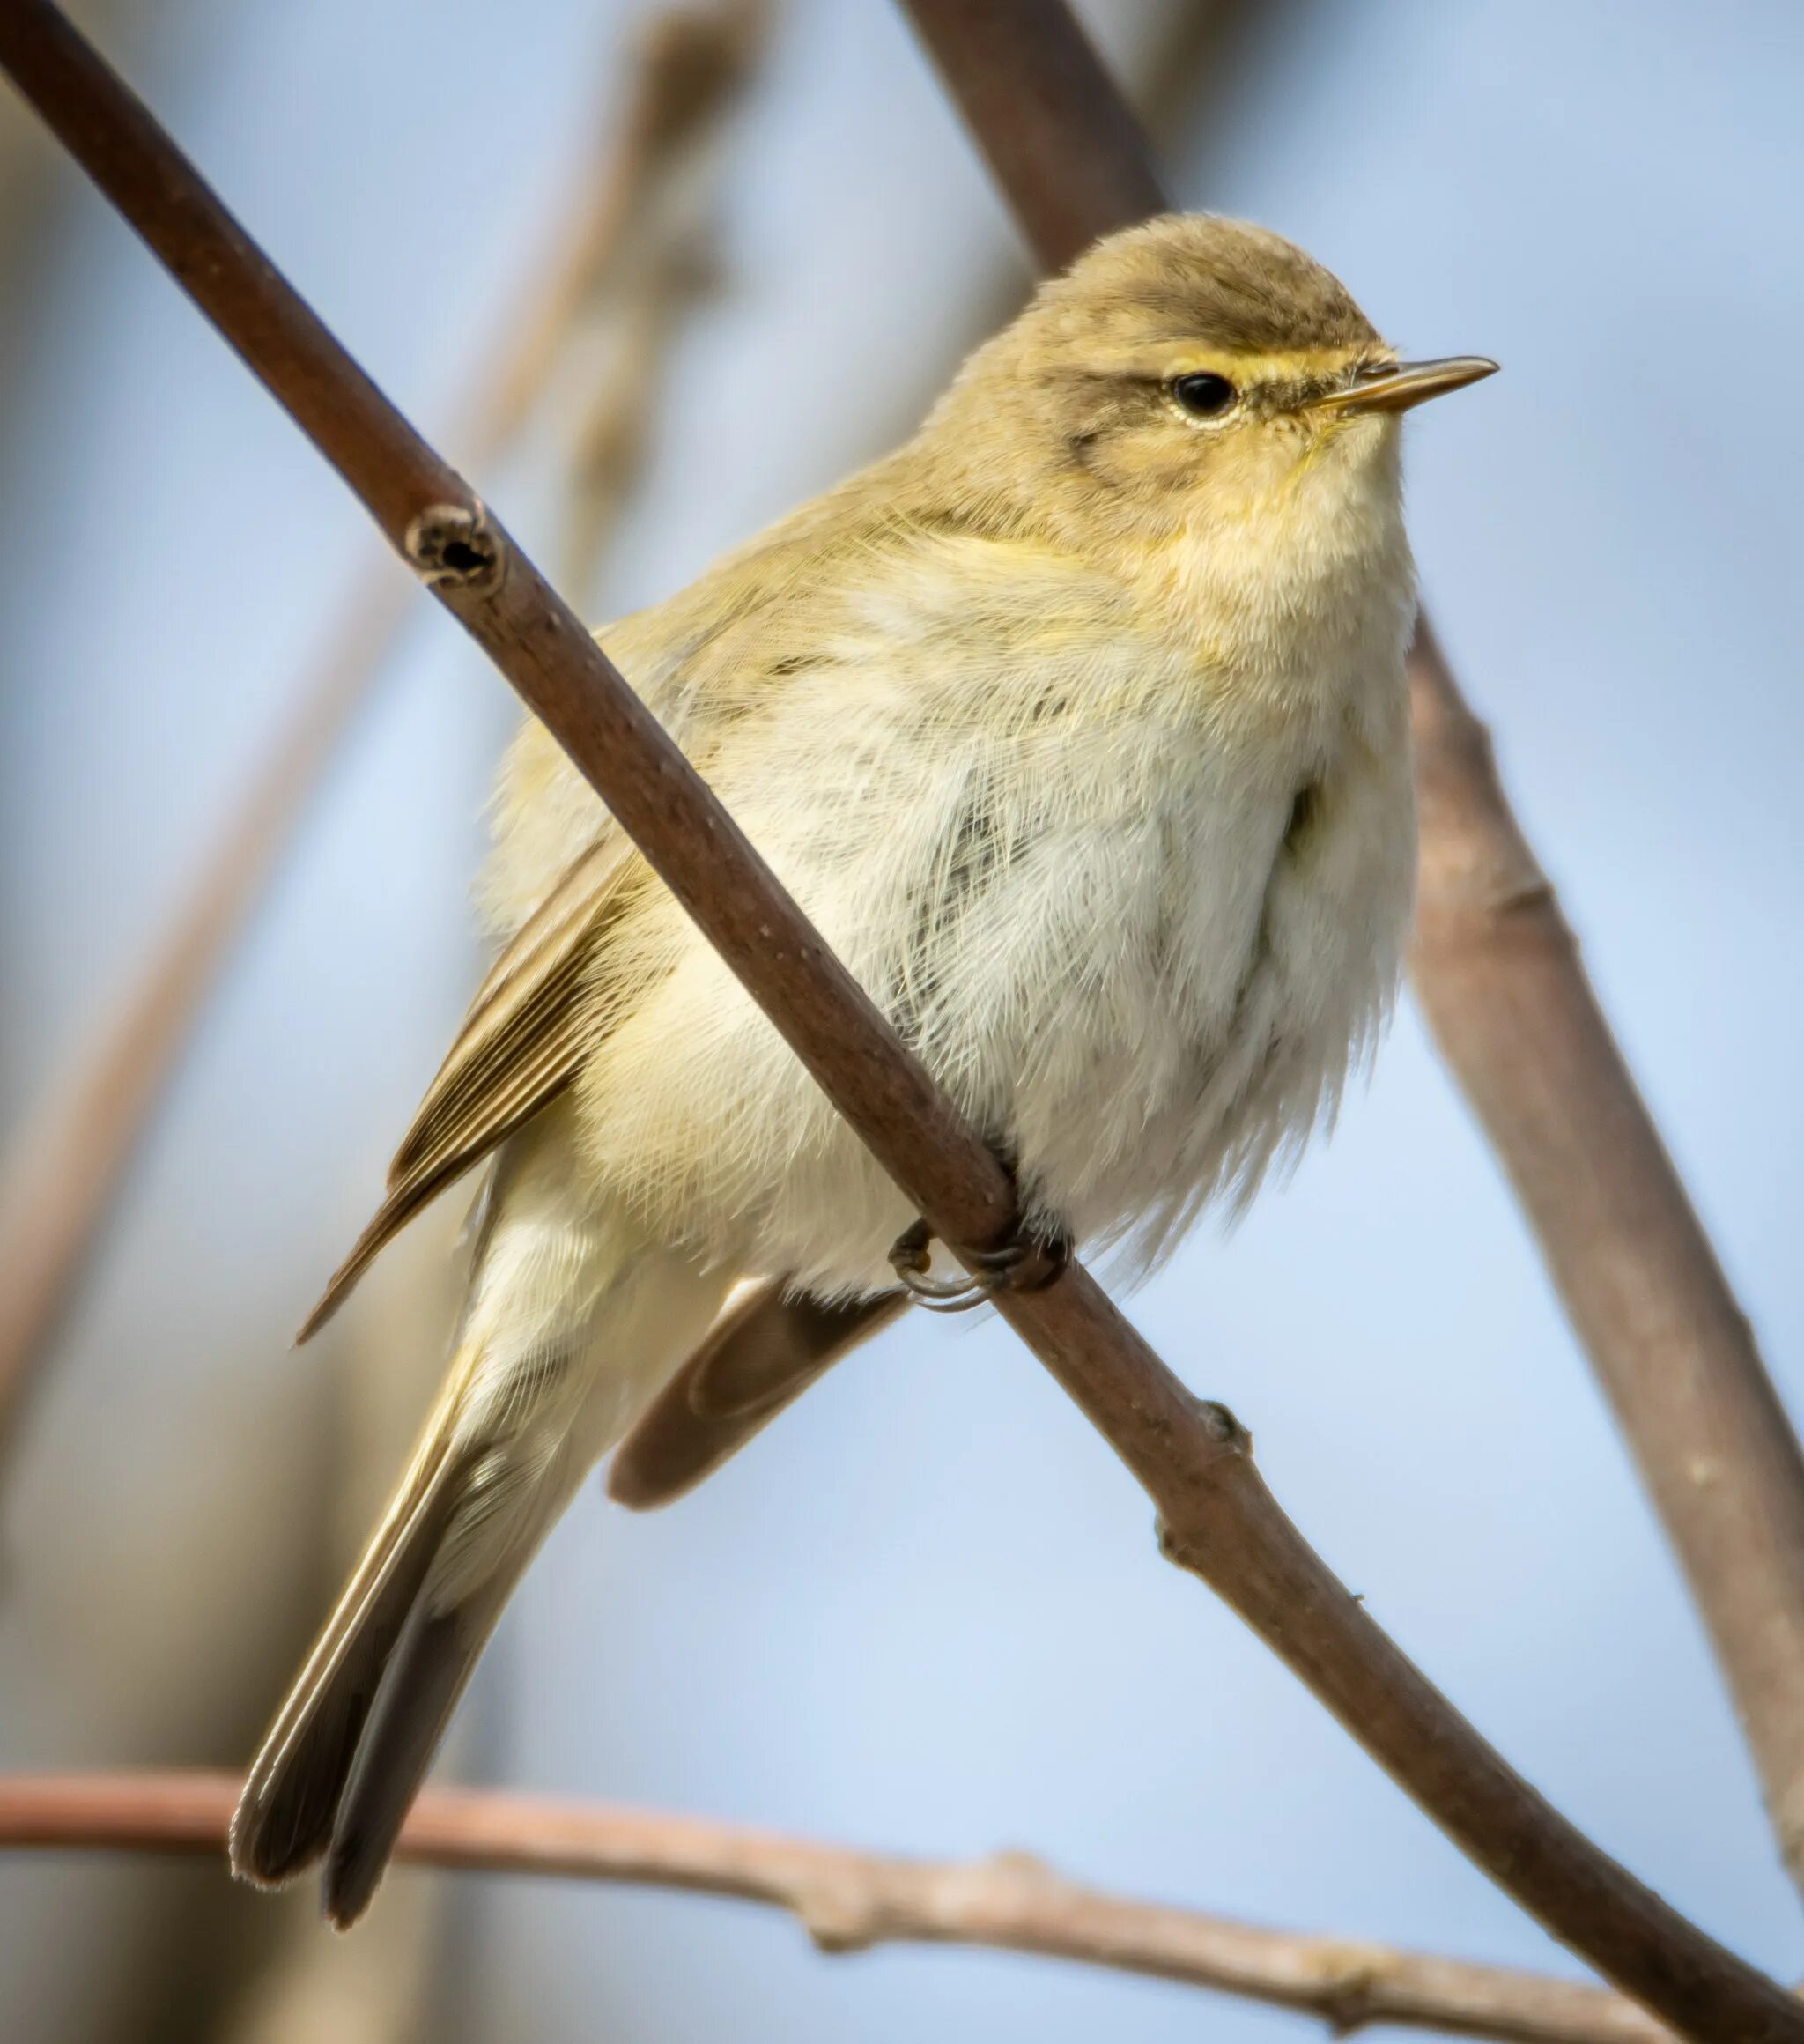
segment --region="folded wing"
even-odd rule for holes
[[[506,947],[478,990],[455,1041],[431,1085],[389,1168],[387,1196],[303,1325],[298,1339],[306,1341],[336,1310],[380,1251],[420,1210],[540,1110],[573,1079],[594,1028],[594,1004],[586,998],[603,946],[641,863],[619,832],[610,832],[573,862]]]

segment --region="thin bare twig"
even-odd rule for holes
[[[264,257],[147,112],[48,0],[8,0],[0,9],[0,62],[85,167],[362,500],[374,519],[556,737],[840,1111],[944,1240],[968,1259],[1008,1238],[1013,1217],[1008,1177],[946,1094],[902,1045],[596,643],[457,475],[416,434]],[[1005,1294],[1001,1310],[1137,1477],[1160,1508],[1166,1552],[1215,1586],[1473,1858],[1554,1932],[1684,2035],[1727,2044],[1804,2037],[1804,2007],[1701,1932],[1586,1840],[1502,1760],[1408,1662],[1313,1553],[1263,1485],[1233,1416],[1191,1396],[1076,1263],[1045,1292]]]
[[[107,1015],[99,1035],[19,1137],[0,1178],[0,1456],[11,1447],[29,1389],[100,1239],[118,1192],[201,1011],[354,716],[385,664],[417,600],[415,589],[379,558],[356,581],[297,702],[138,976]],[[630,244],[648,263],[642,214],[669,207],[664,194],[731,105],[747,69],[757,10],[742,4],[673,9],[651,19],[642,33],[621,119],[597,122],[603,145],[578,177],[572,204],[492,349],[458,407],[452,439],[474,463],[490,467],[514,444],[547,386],[573,330]],[[637,387],[621,400],[629,416],[649,411],[662,357],[643,351],[633,359]],[[639,448],[622,445],[606,482],[616,502],[630,485]]]
[[[793,1913],[821,1951],[840,1954],[891,1943],[947,1944],[1009,1950],[1165,1979],[1318,2016],[1342,2035],[1371,2024],[1408,2026],[1522,2044],[1669,2044],[1674,2033],[1621,1995],[1526,1971],[1456,1961],[1360,1940],[1290,1933],[1177,1907],[1120,1898],[1072,1883],[1029,1855],[1008,1852],[979,1861],[940,1862],[880,1855],[684,1815],[486,1792],[427,1788],[411,1811],[396,1850],[400,1859],[437,1867],[583,1878],[737,1898]],[[0,1848],[218,1852],[240,1783],[230,1774],[181,1773],[0,1778]]]

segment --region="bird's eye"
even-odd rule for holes
[[[1169,389],[1175,402],[1189,416],[1209,419],[1222,415],[1235,403],[1238,394],[1233,385],[1224,377],[1210,372],[1195,372],[1175,377]]]

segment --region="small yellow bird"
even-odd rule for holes
[[[1393,1001],[1411,897],[1415,836],[1403,654],[1416,600],[1400,500],[1398,415],[1495,368],[1476,358],[1401,366],[1333,276],[1275,235],[1212,217],[1168,217],[1102,241],[972,358],[910,443],[721,561],[685,591],[603,632],[610,650],[845,962],[1017,1174],[1027,1242],[1110,1247],[1150,1263],[1211,1198],[1246,1199],[1269,1163],[1318,1125]],[[641,1504],[675,1494],[911,1294],[946,1305],[1010,1278],[1002,1268],[959,1297],[929,1276],[905,1203],[541,727],[529,722],[504,767],[484,904],[502,949],[393,1165],[388,1197],[307,1324],[317,1327],[389,1237],[448,1183],[489,1156],[466,1302],[445,1383],[404,1478],[257,1757],[232,1829],[232,1865],[253,1882],[281,1882],[323,1855],[326,1913],[344,1926],[366,1907],[449,1716],[515,1582],[588,1470],[639,1422],[614,1487]]]

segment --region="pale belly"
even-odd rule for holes
[[[1394,983],[1413,833],[1406,789],[1354,789],[1320,803],[1305,861],[1286,848],[1293,804],[1205,757],[1174,760],[1169,746],[1101,760],[1087,747],[1023,776],[972,751],[887,792],[879,814],[823,819],[823,805],[740,804],[750,829],[830,942],[990,1143],[1015,1160],[1032,1214],[1092,1248],[1128,1238],[1153,1255],[1209,1196],[1257,1174],[1276,1147],[1306,1134]],[[653,1233],[736,1267],[782,1272],[824,1292],[889,1283],[886,1250],[913,1213],[725,968],[669,912],[668,972],[592,1065],[580,1090],[587,1149],[602,1189],[629,1203]]]

